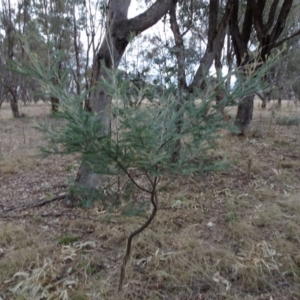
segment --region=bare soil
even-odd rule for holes
[[[5,104],[0,111],[0,299],[6,300],[17,299],[150,299],[233,299],[240,300],[300,299],[300,143],[298,126],[280,126],[275,123],[278,116],[300,116],[299,111],[289,102],[283,102],[282,108],[277,110],[274,103],[264,112],[256,102],[253,123],[247,137],[237,137],[225,132],[219,142],[219,149],[211,153],[213,159],[228,159],[228,168],[222,172],[178,178],[168,189],[159,195],[159,211],[153,223],[133,241],[132,255],[126,270],[126,277],[122,294],[117,293],[120,268],[128,234],[140,226],[150,212],[150,206],[140,215],[125,216],[121,211],[106,212],[99,202],[90,208],[69,208],[61,200],[49,201],[65,193],[69,182],[76,174],[78,163],[75,157],[52,156],[45,158],[39,156],[39,147],[45,145],[42,134],[33,128],[36,122],[46,121],[55,125],[56,120],[48,116],[48,110],[43,105],[27,106],[26,117],[15,120],[10,117],[9,107]],[[40,200],[50,202],[39,207],[27,208],[32,204],[38,204]],[[229,113],[234,115],[234,108]]]

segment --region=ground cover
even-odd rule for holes
[[[256,101],[253,124],[246,138],[233,136],[224,131],[217,150],[210,154],[212,158],[228,160],[228,169],[218,173],[208,173],[202,176],[196,174],[187,178],[180,177],[165,191],[161,193],[158,214],[151,226],[134,240],[131,259],[128,264],[123,294],[117,294],[119,273],[127,235],[141,224],[149,213],[150,207],[139,215],[124,215],[121,208],[108,215],[99,202],[89,209],[68,207],[59,197],[63,196],[70,180],[75,176],[78,166],[74,157],[38,157],[38,147],[44,144],[42,135],[33,128],[34,124],[47,118],[52,125],[56,120],[48,116],[48,108],[41,104],[22,107],[26,117],[14,120],[10,117],[9,107],[5,104],[0,111],[0,299],[176,299],[180,300],[189,299],[300,299],[300,152],[299,125],[294,122],[281,122],[283,117],[287,120],[300,118],[299,110],[291,102],[283,101],[281,109],[276,108],[276,103],[271,103],[264,112]],[[143,201],[143,197],[129,186],[123,186],[136,201]],[[234,116],[234,108],[228,112]]]

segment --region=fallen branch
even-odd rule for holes
[[[40,199],[29,204],[25,204],[25,205],[11,207],[8,209],[3,210],[0,215],[1,215],[8,212],[16,210],[19,211],[21,211],[32,208],[40,207],[53,202],[56,201],[64,199],[67,195],[67,193],[63,193],[50,199],[44,199],[46,198]]]

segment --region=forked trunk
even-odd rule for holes
[[[253,35],[253,28],[255,29],[255,33],[259,43],[258,51],[259,55],[255,60],[265,63],[271,52],[271,51],[293,37],[300,34],[300,31],[296,31],[294,34],[290,34],[288,37],[279,39],[285,28],[289,14],[293,5],[294,0],[285,0],[281,1],[275,0],[269,2],[260,0],[250,0],[244,1],[234,0],[234,7],[232,16],[230,22],[230,32],[238,67],[245,66],[249,61],[249,53],[248,45],[252,35]],[[246,98],[238,107],[238,111],[236,117],[235,124],[238,128],[241,135],[245,132],[251,121],[253,109],[253,96],[251,95]],[[245,12],[242,18],[240,17],[241,6],[244,6],[244,10]],[[266,7],[268,2],[270,7],[267,11]],[[266,107],[266,103],[263,103],[262,108]],[[239,20],[243,19],[242,24]]]
[[[127,19],[127,15],[131,0],[110,0],[108,4],[107,13],[107,31],[100,48],[95,58],[93,65],[92,81],[91,85],[96,87],[91,93],[88,103],[88,109],[95,113],[103,126],[103,129],[106,134],[110,134],[111,101],[111,97],[107,95],[104,89],[99,83],[103,79],[110,82],[110,75],[106,70],[116,70],[127,47],[130,33],[137,35],[152,26],[160,20],[162,16],[166,14],[170,8],[173,0],[163,0],[157,1],[143,13],[132,19]],[[76,184],[89,190],[93,193],[100,183],[101,175],[95,173],[89,165],[85,164],[83,162],[77,175]],[[71,201],[75,199],[74,195],[71,195]]]

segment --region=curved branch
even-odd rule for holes
[[[127,19],[116,22],[113,31],[119,36],[119,32],[123,32],[125,36],[131,33],[133,33],[136,35],[148,29],[157,23],[170,9],[172,4],[177,2],[177,0],[157,0],[153,5],[144,12],[137,16],[131,19]]]
[[[149,190],[143,187],[136,182],[132,176],[128,171],[123,165],[121,162],[116,159],[115,161],[117,164],[123,171],[128,177],[135,186],[142,191],[149,193],[151,193],[151,190]]]
[[[297,31],[289,36],[284,38],[273,45],[272,48],[275,48],[279,46],[288,40],[293,38],[299,35],[300,35],[300,30]]]
[[[141,227],[134,231],[130,234],[127,240],[126,252],[123,261],[121,268],[118,291],[120,292],[122,289],[124,279],[125,275],[125,268],[130,256],[131,248],[131,244],[134,237],[136,236],[148,227],[153,220],[156,214],[157,210],[157,200],[158,202],[157,195],[156,187],[157,183],[157,177],[155,177],[152,190],[151,193],[151,202],[153,207],[152,212],[148,219],[147,220]]]

